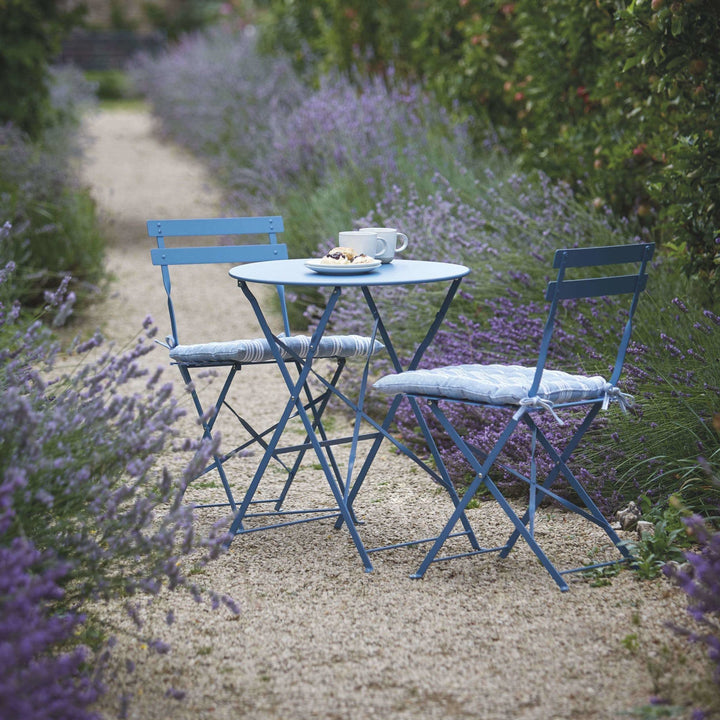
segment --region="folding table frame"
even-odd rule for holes
[[[358,533],[352,505],[383,439],[387,438],[444,485],[454,503],[460,502],[454,487],[390,434],[388,430],[397,407],[395,403],[382,424],[377,423],[363,410],[370,357],[366,358],[357,403],[315,370],[313,349],[319,346],[344,288],[351,287],[360,288],[372,319],[372,339],[379,336],[396,370],[401,371],[402,367],[371,291],[376,286],[450,281],[450,285],[441,305],[423,340],[419,345],[409,366],[415,368],[437,332],[457,291],[461,280],[469,271],[467,267],[446,263],[398,260],[365,274],[335,276],[317,274],[306,268],[303,260],[289,260],[272,266],[266,263],[232,269],[230,274],[238,280],[238,285],[250,303],[268,341],[272,346],[289,393],[288,400],[244,499],[239,505],[230,531],[233,536],[266,528],[247,527],[244,522],[250,515],[248,511],[270,460],[281,437],[288,419],[294,414],[301,418],[306,430],[308,440],[319,462],[338,506],[336,528],[346,525],[366,571],[373,570],[368,553],[386,548],[366,549]],[[311,350],[301,361],[302,366],[297,380],[292,378],[281,361],[282,340],[274,336],[259,303],[249,287],[250,283],[282,284],[332,288],[312,337]],[[352,437],[330,439],[320,435],[299,399],[299,391],[311,375],[356,414]],[[346,478],[340,477],[327,452],[333,445],[349,442],[351,446]],[[375,440],[355,480],[352,475],[359,440]],[[361,422],[366,422],[373,428],[372,432],[360,433]],[[418,409],[418,422],[425,422]],[[465,524],[464,513],[460,520]]]

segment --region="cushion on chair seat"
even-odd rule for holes
[[[270,345],[264,337],[255,339],[215,342],[190,345],[179,345],[170,349],[170,358],[177,362],[189,365],[239,363],[255,363],[274,360]],[[384,349],[384,345],[377,340],[373,341],[368,337],[353,335],[323,336],[315,357],[342,357],[346,358],[376,354]],[[306,358],[309,352],[311,337],[301,335],[294,335],[287,337],[280,337],[281,341],[294,353],[302,358]],[[282,358],[287,359],[293,357],[287,350],[281,348]]]
[[[383,377],[373,385],[377,390],[393,394],[404,393],[501,405],[524,405],[535,374],[535,367],[467,364],[432,369],[409,371]],[[545,370],[537,394],[538,398],[553,403],[570,402],[603,397],[609,387],[605,379],[599,376],[589,377],[551,370]]]

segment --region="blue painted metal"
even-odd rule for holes
[[[432,412],[450,438],[462,453],[475,474],[473,480],[438,536],[431,540],[432,544],[421,564],[412,577],[421,578],[433,562],[497,551],[501,557],[506,557],[521,536],[562,591],[569,589],[562,575],[633,560],[630,553],[567,465],[570,458],[606,400],[604,394],[596,398],[554,405],[554,409],[586,407],[586,415],[563,450],[556,450],[533,418],[533,413],[542,411],[542,407],[507,405],[514,412],[493,447],[486,453],[471,445],[453,425],[438,401],[461,402],[481,408],[493,408],[502,406],[419,395],[408,395],[412,401],[424,396],[429,402]],[[534,380],[527,396],[534,397],[537,393],[554,332],[556,315],[560,300],[623,294],[630,296],[627,310],[619,314],[621,329],[614,367],[608,383],[615,386],[620,376],[632,331],[632,324],[639,297],[647,283],[647,266],[653,256],[654,246],[650,243],[632,245],[557,250],[553,265],[558,271],[556,279],[548,284],[547,295],[550,305],[536,364]],[[600,527],[620,553],[619,560],[558,571],[535,539],[534,522],[537,506],[547,496],[567,509]],[[485,488],[499,504],[515,528],[504,546],[442,556],[438,554],[448,539],[456,535],[453,531],[459,520],[466,524],[465,509],[481,488]],[[513,470],[513,475],[527,483],[529,488],[528,507],[521,517],[512,508],[489,475],[493,467],[499,467],[498,456],[521,424],[531,432],[530,469],[528,476]],[[566,271],[616,265],[625,266],[632,263],[636,266],[635,273],[576,279],[566,277]],[[559,496],[550,489],[561,474],[578,496],[580,505]],[[536,454],[539,448],[543,449],[555,465],[541,482],[537,476]],[[433,456],[437,453],[434,438],[426,437]],[[402,396],[395,396],[391,408],[393,414]]]
[[[312,338],[311,347],[317,346],[340,299],[343,289],[347,287],[360,287],[372,318],[372,339],[379,335],[397,371],[403,369],[370,289],[377,286],[451,281],[450,288],[425,338],[420,344],[410,364],[411,368],[417,367],[422,355],[439,328],[461,281],[470,269],[460,265],[417,261],[395,261],[372,272],[355,275],[321,275],[306,269],[303,259],[234,267],[230,272],[250,303],[275,356],[288,388],[289,399],[243,500],[239,505],[230,530],[231,536],[279,526],[247,527],[244,520],[254,516],[249,511],[264,474],[280,440],[286,423],[293,413],[302,418],[311,445],[338,505],[336,528],[346,525],[366,571],[373,570],[368,554],[383,549],[428,541],[423,540],[366,550],[357,531],[353,503],[383,439],[388,439],[447,489],[456,504],[458,499],[446,470],[437,473],[389,433],[389,427],[397,408],[396,403],[381,426],[364,411],[364,404],[370,357],[365,358],[358,401],[352,400],[337,387],[336,378],[327,379],[313,368],[313,353],[298,363],[300,370],[297,378],[293,378],[281,362],[280,349],[283,340],[274,336],[258,302],[249,287],[249,283],[301,285],[333,288]],[[300,390],[311,375],[330,393],[348,406],[355,414],[352,436],[328,440],[321,425],[317,425],[299,401]],[[344,479],[327,452],[334,444],[350,443],[350,450],[347,470]],[[358,444],[362,440],[372,440],[373,444],[357,477],[352,479]],[[470,535],[472,548],[479,547],[468,522],[466,530],[462,535]],[[360,433],[361,422],[371,425],[374,432]],[[426,425],[418,408],[419,423]],[[300,521],[290,520],[283,525],[290,525]],[[465,525],[464,512],[461,519]]]
[[[204,247],[158,248],[151,250],[151,258],[154,265],[214,264],[221,263],[256,262],[288,258],[287,248],[285,244],[224,246]]]
[[[284,410],[242,502],[238,508],[230,530],[230,536],[249,532],[242,522],[247,518],[250,506],[275,449],[293,412],[297,412],[303,423],[311,445],[327,479],[339,511],[347,526],[366,571],[373,569],[357,530],[355,520],[352,516],[340,484],[333,473],[310,419],[299,397],[311,371],[314,353],[324,332],[335,305],[340,295],[340,288],[335,288],[312,336],[310,351],[304,361],[296,381],[292,378],[281,355],[281,349],[274,336],[256,298],[248,288],[245,282],[241,281],[240,286],[254,310],[261,327],[267,338],[289,391],[289,397]],[[263,527],[267,529],[296,524],[304,520],[296,520]],[[257,527],[250,531],[258,531]]]
[[[314,272],[305,266],[306,259],[292,259],[277,266],[266,263],[259,263],[230,270],[231,276],[249,282],[276,285],[280,284],[313,287],[375,287],[393,285],[409,285],[433,282],[453,281],[466,275],[470,272],[469,268],[458,264],[426,261],[396,260],[367,273],[340,275],[327,275]]]
[[[215,237],[241,235],[257,235],[268,234],[270,243],[274,245],[277,241],[276,234],[284,231],[284,225],[282,216],[257,216],[253,217],[231,217],[187,219],[148,220],[147,225],[149,235],[155,237],[194,237],[211,236]]]
[[[171,268],[181,265],[233,264],[288,260],[287,246],[277,240],[284,228],[282,216],[263,217],[151,220],[147,222],[148,234],[156,239],[157,247],[151,250],[151,261],[160,267],[166,295],[171,328],[170,344],[177,345],[180,341],[177,319],[172,295]],[[221,364],[227,366],[227,375],[217,398],[209,408],[205,407],[195,388],[192,373],[205,366],[198,364],[189,365],[177,364],[182,378],[191,395],[192,401],[202,425],[204,438],[212,441],[214,426],[221,410],[226,407],[242,425],[250,436],[248,441],[224,454],[214,453],[211,463],[198,472],[198,478],[212,472],[218,472],[228,503],[212,503],[198,507],[216,507],[228,505],[233,512],[237,512],[237,504],[225,467],[229,460],[256,443],[265,451],[268,445],[264,438],[276,430],[277,425],[258,431],[228,403],[227,396],[241,364],[230,362]],[[304,444],[275,449],[271,456],[272,460],[280,464],[288,474],[285,488],[281,496],[272,500],[279,510],[305,453],[313,445],[308,440]],[[309,387],[305,386],[303,408],[314,413],[314,427],[325,436],[321,418],[329,397],[327,391],[315,397]],[[197,245],[167,246],[166,238],[181,238],[183,243],[196,242],[199,237],[221,237],[237,244],[202,246]],[[286,335],[290,334],[284,286],[278,283],[277,290],[283,329]],[[237,241],[259,236],[266,236],[266,242],[259,244],[241,243]],[[337,382],[345,365],[345,359],[338,359],[336,372],[333,382]],[[294,463],[288,466],[281,456],[291,452],[296,456]],[[207,363],[207,366],[218,367],[218,363]],[[319,512],[315,508],[307,512]],[[198,312],[207,311],[199,307]]]
[[[402,398],[398,397],[392,403],[373,444],[370,448],[348,497],[349,503],[353,503],[379,450],[383,439],[389,439],[405,454],[427,471],[429,467],[406,447],[397,441],[388,433]],[[459,500],[453,483],[438,450],[426,421],[417,403],[413,398],[409,398],[417,422],[430,449],[438,471],[430,471],[431,477],[447,490],[453,504],[457,506]],[[412,370],[417,368],[422,357],[437,333],[458,290],[463,275],[454,278],[433,321],[426,334],[417,347],[407,369]],[[400,373],[403,369],[369,287],[362,288],[367,305],[371,312],[376,326],[396,371]],[[479,546],[474,533],[463,512],[460,517],[472,547],[477,550]],[[436,273],[437,269],[429,266],[441,264],[433,263],[424,268],[426,272]],[[443,269],[443,279],[447,279],[448,272],[457,272]],[[382,549],[402,546],[409,543],[401,543],[393,546],[386,546]],[[342,518],[337,518],[336,527],[341,526]],[[418,272],[423,268],[414,268]]]

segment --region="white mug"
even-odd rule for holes
[[[365,231],[341,231],[338,237],[338,245],[341,247],[347,247],[352,248],[355,252],[364,254],[370,257],[379,259],[387,253],[388,245],[385,239],[373,232]]]
[[[407,248],[408,244],[408,236],[394,228],[361,228],[360,232],[370,232],[375,233],[378,238],[384,240],[385,244],[385,249],[377,257],[385,264],[393,261],[395,253],[401,252]],[[401,238],[401,243],[398,247],[398,238]]]

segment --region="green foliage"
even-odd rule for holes
[[[289,0],[271,0],[267,36],[282,37],[301,59],[306,45],[320,58],[320,68],[332,63],[354,78],[375,73],[386,77],[418,77],[443,105],[464,117],[483,118],[511,151],[520,153],[527,165],[579,185],[599,205],[608,204],[621,214],[634,214],[677,254],[687,274],[716,291],[719,287],[720,238],[720,139],[713,125],[720,105],[720,6],[713,0],[674,2],[667,0],[519,0],[511,4],[498,0],[381,1],[300,3]]]
[[[590,587],[603,587],[611,585],[613,578],[619,574],[622,568],[621,564],[616,564],[592,569],[583,572],[583,576],[587,579]],[[631,635],[623,641],[623,645],[630,649],[625,643],[628,638],[637,637]]]
[[[619,17],[628,26],[626,68],[640,69],[635,75],[647,78],[648,85],[635,101],[645,133],[642,140],[647,143],[649,152],[662,161],[662,168],[657,179],[646,184],[649,196],[659,209],[662,223],[677,241],[687,248],[686,269],[703,282],[709,282],[716,288],[720,287],[720,275],[715,271],[720,259],[718,240],[720,233],[720,137],[713,126],[720,104],[720,6],[712,0],[697,0],[681,3],[655,0],[650,5],[633,2]]]
[[[319,59],[319,67],[322,71],[337,70],[357,79],[368,74],[383,76],[388,82],[390,69],[402,67],[402,75],[413,76],[412,56],[408,51],[417,33],[417,19],[416,4],[405,0],[387,0],[383,2],[368,2],[364,0],[321,0],[312,3],[298,2],[294,0],[268,0],[269,14],[264,15],[265,29],[264,48],[275,50],[280,46],[292,56],[298,68],[305,69],[313,66],[311,61]]]
[[[688,517],[690,513],[683,503],[679,495],[672,495],[666,507],[661,508],[653,507],[650,500],[646,497],[641,498],[642,519],[653,523],[654,530],[642,532],[639,540],[626,543],[636,561],[632,567],[641,579],[652,579],[660,575],[664,566],[669,562],[681,563],[685,560],[684,552],[690,547],[691,543],[683,518]]]
[[[617,489],[628,494],[634,487],[660,501],[676,491],[681,491],[685,500],[695,511],[708,512],[720,499],[720,494],[706,473],[700,471],[697,458],[716,458],[720,448],[718,431],[720,407],[720,319],[715,313],[686,303],[679,299],[687,296],[687,281],[666,266],[655,269],[652,283],[639,307],[634,334],[626,365],[627,387],[637,401],[636,412],[628,415],[614,414],[611,429],[615,444],[605,449],[614,453],[612,465],[618,468]],[[599,455],[594,461],[603,462]]]
[[[74,293],[81,297],[89,286],[101,280],[104,243],[96,218],[94,203],[89,194],[79,183],[74,171],[74,155],[78,151],[76,115],[78,103],[86,101],[90,92],[80,73],[54,72],[51,100],[61,122],[45,130],[40,140],[33,141],[14,125],[0,126],[0,227],[7,226],[0,234],[0,262],[14,261],[18,269],[10,280],[16,297],[28,305],[42,303],[44,290],[57,286],[60,278],[68,274],[74,275]]]
[[[219,2],[215,0],[173,0],[161,4],[157,2],[143,2],[143,12],[153,27],[164,32],[170,41],[177,41],[182,34],[191,32],[203,28],[216,19]],[[118,17],[116,27],[123,17],[122,2],[115,1],[115,13]]]
[[[132,83],[128,75],[124,72],[120,70],[98,70],[96,71],[88,71],[86,74],[87,79],[95,85],[97,97],[100,101],[130,99],[139,97],[139,94],[135,91]]]
[[[80,4],[70,11],[54,0],[1,0],[0,5],[0,124],[11,122],[34,138],[39,137],[43,129],[54,121],[49,88],[49,64],[59,51],[62,40],[74,25],[79,23],[84,11]]]

